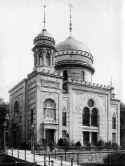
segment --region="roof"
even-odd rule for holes
[[[46,29],[42,29],[42,31],[37,35],[40,36],[44,36],[53,38],[53,37]]]
[[[70,36],[68,37],[63,41],[56,45],[56,49],[57,51],[68,50],[80,50],[88,52],[90,52],[90,51],[86,45],[79,41],[74,38],[75,37]]]

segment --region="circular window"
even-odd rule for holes
[[[94,102],[91,98],[88,102],[88,106],[91,107],[93,107],[94,106]]]

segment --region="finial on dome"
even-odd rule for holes
[[[70,11],[69,16],[69,30],[71,36],[72,30],[72,6],[73,8],[72,4],[69,4],[69,13]]]
[[[110,82],[111,88],[112,86],[112,77],[111,75]]]
[[[43,0],[43,16],[44,14],[43,19],[43,29],[45,29],[46,25],[46,7],[45,0]]]

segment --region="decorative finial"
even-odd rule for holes
[[[72,6],[73,8],[72,4],[69,4],[69,9],[70,13],[69,18],[69,30],[71,36],[72,30]]]
[[[112,86],[112,77],[111,75],[110,82],[111,88]]]
[[[46,24],[46,7],[45,0],[43,0],[43,13],[44,17],[43,18],[43,27],[45,30]]]

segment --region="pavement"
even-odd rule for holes
[[[72,163],[74,164],[72,165],[71,162],[66,161],[62,161],[58,159],[52,158],[49,159],[48,155],[47,157],[46,155],[46,160],[43,155],[35,154],[35,159],[33,153],[32,154],[30,150],[26,150],[26,154],[25,155],[25,150],[19,150],[15,149],[11,150],[13,149],[8,149],[7,152],[8,155],[11,156],[12,156],[19,159],[24,160],[29,162],[34,163],[34,162],[39,165],[44,166],[44,161],[46,164],[46,166],[78,166],[76,163]]]

